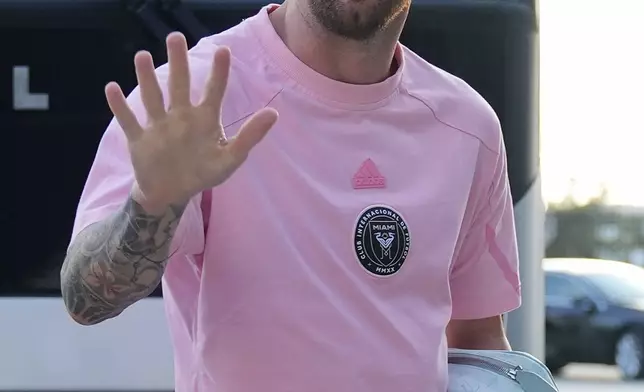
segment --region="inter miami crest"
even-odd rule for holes
[[[390,207],[379,205],[369,207],[362,212],[357,221],[354,234],[354,246],[358,260],[365,269],[374,275],[387,276],[394,274],[401,268],[408,254],[410,246],[410,234],[406,223],[400,214]]]

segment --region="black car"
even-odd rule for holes
[[[589,259],[544,259],[546,306],[546,362],[552,372],[556,372],[569,363],[587,363],[617,365],[625,379],[644,379],[644,268],[623,262]]]

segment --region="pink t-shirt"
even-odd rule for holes
[[[446,327],[450,319],[477,319],[502,314],[520,306],[517,250],[505,153],[499,122],[489,104],[463,81],[431,65],[400,44],[397,51],[398,72],[380,84],[355,86],[331,80],[308,68],[289,51],[274,30],[268,16],[272,5],[228,31],[203,39],[190,51],[194,99],[200,98],[215,47],[230,46],[233,56],[231,75],[223,111],[224,128],[230,137],[252,112],[269,105],[281,112],[278,123],[230,180],[211,191],[212,202],[202,209],[202,196],[195,197],[183,217],[175,241],[176,252],[164,276],[164,296],[174,346],[176,392],[446,392]],[[133,175],[123,132],[114,121],[103,137],[80,202],[73,234],[122,206],[132,185]],[[137,89],[128,99],[143,119],[144,115]],[[169,70],[163,65],[157,73],[164,83]]]

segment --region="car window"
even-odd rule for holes
[[[547,297],[556,297],[564,299],[575,299],[587,297],[587,293],[576,279],[575,277],[564,276],[547,274],[545,280],[545,292]]]
[[[607,297],[615,301],[623,302],[621,301],[644,300],[644,268],[633,266],[628,266],[628,268],[616,268],[609,272],[592,273],[585,276]]]

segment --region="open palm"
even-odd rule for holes
[[[135,57],[135,66],[142,102],[147,113],[148,124],[140,124],[120,88],[114,81],[106,86],[106,95],[109,106],[127,138],[137,186],[143,197],[155,205],[162,206],[185,202],[200,192],[223,183],[245,160],[251,150],[266,134],[277,120],[277,112],[269,108],[258,111],[243,125],[236,136],[227,140],[221,122],[221,109],[230,69],[231,54],[227,48],[220,48],[216,50],[210,75],[202,99],[197,105],[193,105],[190,98],[190,76],[187,45],[184,35],[172,32],[167,39],[168,62],[169,68],[168,91],[169,106],[165,102],[161,87],[156,75],[152,58],[148,52],[139,52]]]

